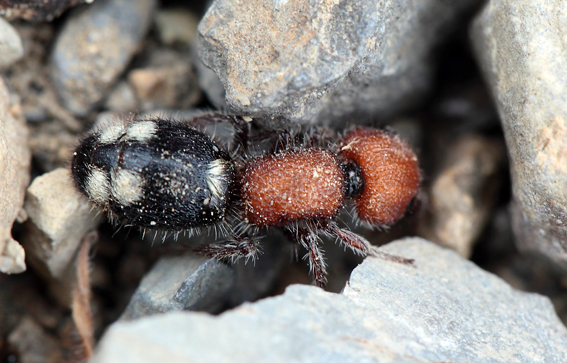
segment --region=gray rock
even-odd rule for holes
[[[26,270],[24,250],[20,244],[12,238],[11,232],[13,223],[17,218],[22,222],[26,213],[22,213],[23,209],[25,191],[30,179],[30,173],[31,154],[28,143],[29,132],[18,104],[11,104],[11,99],[4,81],[0,77],[0,214],[0,272],[9,273],[19,273]]]
[[[0,18],[0,68],[4,67],[14,62],[22,57],[24,53],[23,48],[22,42],[16,30],[4,19]]]
[[[214,314],[227,306],[235,306],[247,301],[257,300],[273,290],[275,281],[280,277],[281,270],[290,262],[290,242],[281,240],[281,235],[272,235],[262,240],[262,253],[256,261],[248,261],[240,260],[233,264],[222,263],[211,259],[205,259],[194,254],[174,257],[162,257],[143,279],[133,296],[121,319],[130,320],[145,316],[176,310],[206,311]],[[175,246],[181,243],[193,247],[215,242],[214,237],[203,234],[189,238],[182,236],[175,238],[168,237],[166,243]],[[153,237],[148,234],[145,239],[151,240]]]
[[[343,2],[336,0],[316,3],[303,0],[269,2],[218,0],[213,3],[199,25],[200,43],[200,55],[204,63],[217,73],[225,87],[227,104],[236,112],[252,116],[280,116],[305,124],[335,124],[359,118],[366,121],[376,118],[383,119],[422,100],[431,83],[432,71],[429,57],[433,46],[439,42],[464,11],[471,8],[477,1],[400,0]]]
[[[144,316],[176,310],[189,310],[215,312],[225,303],[227,293],[232,288],[234,281],[234,272],[230,267],[215,260],[207,260],[192,254],[183,256],[171,257],[162,257],[148,274],[144,277],[126,309],[120,319],[131,320]]]
[[[563,26],[567,21],[564,4],[542,0],[495,0],[489,2],[482,12],[475,20],[471,28],[474,50],[496,103],[503,126],[511,162],[511,171],[513,194],[512,215],[517,248],[543,253],[567,269],[567,107],[567,50],[564,45],[567,34]]]
[[[497,201],[503,177],[503,163],[505,159],[505,145],[500,139],[492,139],[475,134],[467,134],[446,147],[443,164],[439,173],[434,179],[429,192],[427,216],[420,221],[420,234],[430,240],[455,250],[462,256],[468,259],[471,255],[474,243],[485,228],[493,208]]]
[[[103,98],[110,87],[127,66],[135,52],[140,48],[141,42],[151,23],[151,16],[156,6],[156,0],[143,0],[134,2],[126,0],[103,0],[95,2],[86,9],[80,9],[69,16],[63,28],[57,37],[51,57],[50,74],[53,83],[64,106],[76,115],[85,115]]]
[[[26,223],[22,242],[26,250],[30,262],[48,279],[62,280],[67,277],[68,268],[71,264],[82,239],[88,231],[95,228],[102,218],[96,217],[97,211],[92,211],[92,206],[73,186],[69,169],[60,168],[36,178],[28,189],[26,195],[26,201],[24,207],[29,217]]]
[[[258,361],[275,362],[435,362],[446,361],[467,362],[563,362],[567,360],[567,330],[558,319],[549,300],[541,296],[517,291],[498,278],[452,252],[417,238],[391,243],[383,249],[388,252],[417,259],[414,267],[368,257],[353,273],[342,294],[328,293],[316,287],[297,285],[290,286],[283,295],[245,305],[216,317],[201,313],[177,312],[113,325],[102,338],[92,362],[153,362],[157,361],[242,362]]]

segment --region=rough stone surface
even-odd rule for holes
[[[491,139],[478,135],[471,134],[454,142],[446,151],[446,159],[440,173],[433,181],[429,195],[428,207],[427,211],[429,217],[421,220],[421,234],[428,239],[455,250],[462,256],[466,258],[470,258],[474,243],[483,230],[497,200],[502,182],[501,166],[505,158],[505,147],[499,139]]]
[[[142,0],[134,2],[126,0],[104,0],[95,2],[86,9],[82,9],[70,15],[56,39],[53,51],[51,55],[50,74],[53,83],[64,106],[73,113],[79,115],[85,115],[102,99],[110,87],[127,66],[133,55],[139,48],[142,40],[151,22],[151,17],[156,5],[156,0]]]
[[[293,285],[287,289],[284,295],[245,305],[216,317],[204,313],[178,312],[113,325],[102,339],[92,362],[153,362],[157,361],[242,362],[258,361],[281,362],[418,362],[563,362],[567,360],[567,331],[557,317],[549,300],[539,295],[520,292],[512,288],[499,278],[484,271],[455,253],[415,237],[391,244],[383,249],[388,252],[417,259],[414,267],[368,257],[352,274],[342,294],[329,293],[312,286]]]
[[[193,254],[183,256],[171,257],[162,257],[143,279],[121,318],[125,320],[131,320],[144,316],[176,310],[187,310],[215,312],[224,305],[226,295],[234,283],[234,272],[230,267],[215,260],[201,258]]]
[[[513,195],[513,223],[517,246],[522,250],[539,251],[567,269],[567,107],[567,48],[565,48],[567,13],[564,3],[541,0],[495,0],[489,2],[473,23],[471,31],[475,53],[494,98],[501,118],[511,161],[511,171]]]
[[[22,42],[17,32],[8,22],[1,18],[0,19],[0,67],[3,67],[12,63],[19,59],[23,56],[23,47]]]
[[[238,113],[254,116],[282,116],[296,122],[328,124],[350,121],[355,117],[365,117],[367,122],[373,117],[385,118],[420,101],[430,86],[432,73],[429,57],[433,46],[439,42],[463,12],[479,2],[474,0],[458,1],[416,0],[357,1],[353,2],[296,0],[283,2],[216,0],[199,24],[200,55],[206,65],[217,73],[225,87],[227,104]]]
[[[96,216],[96,211],[92,211],[92,207],[80,193],[73,188],[70,170],[60,168],[36,178],[28,189],[26,195],[25,209],[29,217],[22,240],[30,261],[45,277],[59,280],[65,277],[67,268],[71,263],[83,237],[90,230],[96,228],[101,218]]]
[[[20,111],[19,105],[12,105],[8,91],[2,79],[0,78],[0,211],[0,272],[9,273],[17,273],[25,271],[25,253],[22,247],[11,236],[12,225],[17,218],[26,219],[22,214],[25,190],[28,185],[30,177],[29,172],[31,160],[31,155],[28,144],[28,129]]]

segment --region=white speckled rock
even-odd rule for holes
[[[455,253],[418,238],[411,238],[392,243],[383,249],[389,252],[417,259],[414,267],[368,257],[353,273],[342,294],[328,293],[316,287],[296,285],[289,287],[283,295],[244,305],[219,316],[188,312],[171,313],[113,325],[104,336],[92,361],[97,363],[134,362],[364,362],[563,362],[567,361],[567,331],[557,317],[549,300],[543,296],[516,291],[499,278],[484,271]]]
[[[505,134],[510,159],[513,194],[513,223],[517,246],[521,249],[541,252],[567,269],[567,50],[565,46],[567,37],[567,8],[564,3],[542,0],[491,0],[474,22],[471,31],[475,52],[498,109]]]

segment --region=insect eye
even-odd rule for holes
[[[344,186],[344,193],[346,198],[354,198],[359,195],[364,188],[364,178],[360,167],[357,163],[353,162],[343,163],[342,167],[344,172],[345,185]]]

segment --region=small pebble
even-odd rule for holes
[[[25,208],[29,218],[26,224],[26,230],[22,238],[29,260],[44,277],[59,280],[66,278],[66,273],[83,238],[88,231],[95,229],[101,220],[101,216],[96,217],[97,213],[81,194],[74,189],[69,169],[60,168],[36,178],[27,190]]]
[[[0,68],[4,67],[11,64],[21,58],[22,58],[24,53],[21,39],[16,30],[4,19],[0,18]]]
[[[95,1],[85,9],[71,13],[56,38],[51,56],[50,69],[50,77],[64,106],[75,115],[85,116],[101,101],[117,78],[124,70],[133,56],[140,48],[144,37],[149,28],[156,5],[156,0],[142,0],[133,2],[126,0]]]

